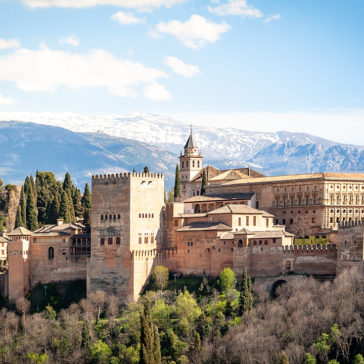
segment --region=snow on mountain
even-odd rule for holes
[[[215,128],[197,125],[193,127],[194,137],[204,157],[204,164],[209,163],[221,168],[228,168],[249,166],[269,175],[326,171],[364,171],[364,147],[341,144],[308,134],[287,132],[256,132],[230,128]],[[92,133],[99,138],[124,138],[115,144],[115,148],[107,151],[108,159],[117,163],[126,162],[130,167],[138,159],[138,152],[139,148],[155,148],[148,151],[155,167],[164,172],[169,171],[168,179],[172,178],[174,166],[189,134],[189,125],[187,121],[181,122],[168,117],[158,115],[142,113],[135,113],[128,115],[91,115],[68,113],[0,113],[0,120],[7,121],[22,121],[46,125],[52,127],[60,127],[76,133]],[[133,152],[126,155],[123,147],[125,140],[135,141]],[[97,147],[103,148],[102,144]]]

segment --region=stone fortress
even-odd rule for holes
[[[101,289],[109,294],[116,294],[124,303],[136,300],[143,289],[155,265],[164,265],[177,274],[187,274],[216,276],[226,267],[231,267],[239,276],[245,268],[251,276],[263,282],[273,281],[289,274],[293,276],[311,275],[325,279],[332,278],[344,268],[362,264],[364,256],[363,240],[364,234],[364,174],[324,173],[268,177],[250,168],[223,170],[210,166],[202,167],[203,158],[191,133],[180,156],[181,198],[171,203],[164,203],[164,178],[162,174],[120,173],[92,177],[91,236],[83,233],[83,226],[79,224],[65,224],[60,221],[55,225],[48,225],[34,232],[21,228],[8,235],[8,285],[5,290],[12,301],[25,294],[39,282],[43,283],[87,278],[87,294]],[[328,243],[323,245],[294,245],[295,238],[306,236],[324,237]],[[206,177],[205,193],[200,195],[203,173]]]

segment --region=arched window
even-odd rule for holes
[[[243,247],[243,242],[244,241],[240,240],[238,242],[238,247]]]
[[[48,250],[48,257],[49,259],[53,259],[54,257],[54,248],[52,247],[51,246]]]
[[[195,167],[195,161],[193,159],[193,167]]]
[[[184,168],[184,161],[182,161],[181,166],[181,168]]]
[[[200,168],[200,161],[197,162],[197,167]]]

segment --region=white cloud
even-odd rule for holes
[[[0,105],[10,105],[15,103],[16,101],[15,99],[8,97],[3,96],[0,92]]]
[[[165,58],[164,63],[167,65],[176,73],[183,76],[187,77],[191,77],[200,72],[199,66],[187,64],[182,61],[176,57],[170,57],[172,56]]]
[[[0,50],[5,49],[16,48],[20,47],[20,43],[18,39],[10,39],[8,40],[0,38]]]
[[[84,8],[98,6],[112,6],[119,7],[142,10],[149,10],[152,8],[157,8],[163,6],[168,8],[178,3],[182,3],[187,0],[22,0],[23,3],[30,7],[35,8],[64,7],[62,8]]]
[[[156,29],[158,32],[172,35],[179,39],[188,47],[195,49],[200,48],[208,43],[213,43],[217,41],[223,33],[224,33],[231,28],[226,22],[219,23],[215,23],[199,15],[193,14],[188,21],[182,22],[177,20],[173,20],[168,22],[161,22],[157,24]]]
[[[132,13],[119,11],[111,16],[111,19],[117,21],[119,24],[124,25],[128,25],[137,24],[142,22],[142,19],[135,17]]]
[[[274,14],[276,15],[271,15],[267,16],[264,20],[264,22],[268,24],[269,23],[272,21],[276,21],[280,19],[281,18],[280,14]]]
[[[80,42],[78,37],[73,35],[69,36],[64,38],[62,38],[58,41],[62,44],[70,45],[74,47],[78,47]]]
[[[171,99],[172,96],[168,90],[162,85],[157,82],[152,82],[152,83],[146,86],[145,89],[144,93],[145,97],[146,97],[152,100],[158,101],[162,101]]]
[[[224,4],[214,7],[208,7],[209,11],[216,14],[221,16],[232,15],[238,15],[244,17],[255,18],[259,18],[263,17],[262,12],[256,8],[252,6],[247,4],[247,0],[228,0],[228,2]]]
[[[158,69],[147,67],[140,63],[119,59],[112,54],[101,49],[93,50],[87,53],[74,53],[52,50],[44,46],[36,50],[32,50],[20,48],[11,54],[0,56],[0,81],[6,81],[15,82],[18,88],[25,91],[54,91],[61,87],[66,87],[72,89],[100,87],[105,87],[112,94],[123,96],[136,96],[137,92],[136,88],[141,85],[150,84],[163,77],[167,77],[166,73]]]

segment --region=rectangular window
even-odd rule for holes
[[[266,227],[269,227],[269,219],[267,217],[266,222]]]
[[[100,241],[100,245],[104,245],[105,243],[105,238],[101,238]]]
[[[148,242],[148,236],[146,233],[144,236],[144,243],[147,244]]]
[[[112,245],[113,243],[113,239],[114,238],[110,237],[108,239],[108,245]]]
[[[151,242],[153,245],[154,241],[154,233],[152,233],[151,236]]]
[[[175,227],[178,227],[178,220],[175,220],[174,223]]]
[[[239,216],[238,221],[238,225],[241,226],[241,218]]]
[[[253,226],[256,226],[256,216],[253,216]]]
[[[120,237],[116,237],[116,244],[119,245],[120,245]]]
[[[142,235],[140,232],[138,235],[138,243],[141,244],[142,244]]]
[[[249,226],[249,216],[246,216],[246,226]]]

